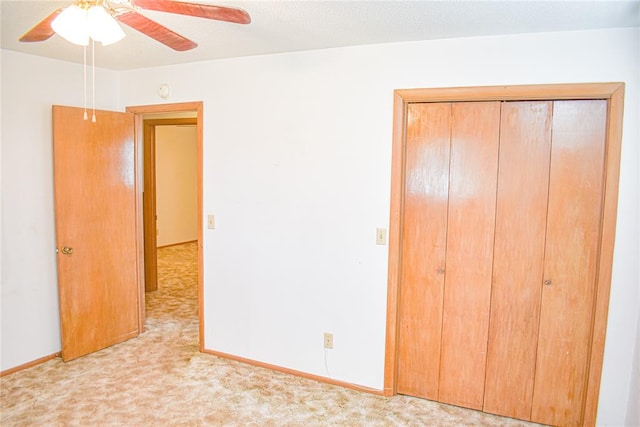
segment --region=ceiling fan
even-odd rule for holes
[[[86,17],[93,14],[100,17],[101,21],[113,31],[122,33],[117,39],[100,40],[92,35],[92,39],[102,41],[105,45],[121,39],[125,35],[114,20],[119,21],[136,30],[177,51],[185,51],[197,47],[196,43],[152,20],[139,13],[143,9],[171,13],[242,24],[249,24],[251,20],[247,12],[241,9],[204,4],[167,0],[75,0],[73,4],[66,8],[58,8],[18,39],[22,42],[38,42],[47,40],[57,32],[72,43],[87,45],[89,34],[97,25],[87,24]],[[79,43],[64,36],[60,30],[53,28],[68,15],[73,15],[72,11],[83,15],[83,25],[87,28],[83,37]],[[75,31],[80,24],[75,22],[68,25],[69,29]]]

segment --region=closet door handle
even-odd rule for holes
[[[445,269],[441,267],[438,267],[437,272],[439,274],[443,274],[445,273]]]
[[[62,249],[62,253],[66,255],[70,255],[73,254],[73,248],[69,247],[63,247]]]
[[[552,281],[550,279],[546,279],[544,282],[544,285],[548,286],[552,285]]]

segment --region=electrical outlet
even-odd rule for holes
[[[333,349],[333,334],[331,333],[324,333],[324,348],[329,349]]]

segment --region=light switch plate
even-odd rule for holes
[[[377,228],[376,231],[376,244],[379,245],[386,245],[387,241],[387,229],[383,228]]]
[[[208,216],[208,220],[207,225],[208,229],[215,229],[215,217],[213,214],[209,214]]]

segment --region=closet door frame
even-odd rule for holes
[[[608,310],[617,212],[618,188],[623,115],[624,83],[581,83],[570,84],[435,88],[431,89],[400,89],[394,91],[391,193],[389,235],[388,286],[386,347],[384,385],[384,395],[391,396],[397,394],[398,331],[401,253],[403,207],[404,203],[403,186],[405,178],[405,150],[407,115],[407,106],[412,103],[465,102],[476,101],[509,101],[599,99],[607,100],[607,128],[606,132],[603,199],[597,275],[587,388],[585,397],[583,420],[584,425],[595,425],[597,412]]]

